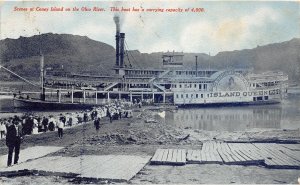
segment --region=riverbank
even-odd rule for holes
[[[140,156],[149,155],[153,155],[158,148],[201,149],[203,141],[219,140],[217,141],[244,142],[300,142],[300,134],[299,130],[264,129],[235,132],[207,131],[187,128],[183,129],[175,128],[156,119],[158,111],[145,110],[140,112],[135,112],[134,118],[123,118],[120,120],[115,120],[111,124],[107,118],[102,119],[100,131],[97,133],[92,122],[64,130],[64,136],[61,140],[57,136],[57,132],[51,132],[35,135],[26,136],[21,146],[21,150],[28,147],[43,145],[52,146],[61,146],[65,148],[49,156],[70,156],[74,157],[82,154],[87,155],[136,155]],[[299,170],[274,170],[263,168],[258,166],[194,165],[190,165],[178,167],[170,166],[158,166],[146,165],[146,167],[135,177],[129,182],[134,184],[149,183],[226,183],[296,183],[297,176],[299,175]],[[3,184],[20,184],[20,182],[34,184],[38,184],[42,181],[46,184],[73,184],[67,179],[50,176],[48,177],[36,177],[24,176],[26,177],[1,178],[0,182]],[[7,154],[7,148],[4,140],[0,140],[0,155]]]
[[[253,129],[246,131],[238,131],[234,132],[222,131],[207,131],[188,128],[180,129],[164,123],[156,119],[158,112],[146,109],[141,112],[134,112],[134,118],[123,118],[119,120],[115,120],[110,124],[108,117],[102,118],[100,131],[97,133],[92,122],[84,123],[64,130],[64,139],[58,139],[56,131],[27,136],[21,146],[25,148],[30,146],[43,145],[63,146],[67,148],[58,155],[75,156],[84,148],[86,154],[95,154],[99,155],[113,153],[117,153],[121,151],[125,154],[139,154],[141,151],[152,156],[157,148],[169,148],[178,147],[190,149],[201,148],[203,142],[208,141],[242,142],[283,143],[300,143],[300,130],[272,129]],[[0,143],[0,147],[5,147],[4,139]],[[1,150],[0,154],[5,154],[6,150]]]

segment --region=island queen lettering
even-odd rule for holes
[[[213,92],[208,94],[209,97],[246,97],[259,96],[263,96],[279,94],[281,93],[279,88],[278,90],[261,91],[249,91],[241,92],[237,91],[229,92]]]

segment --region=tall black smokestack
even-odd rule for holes
[[[124,45],[125,33],[120,33],[120,67],[124,67]]]
[[[120,55],[120,20],[118,16],[114,16],[114,18],[113,18],[116,25],[116,37],[115,35],[116,39],[116,66],[119,67],[120,65],[119,61]]]

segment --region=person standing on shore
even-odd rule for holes
[[[52,114],[51,116],[50,114],[49,125],[48,127],[49,131],[54,131],[55,129],[56,122]]]
[[[100,117],[96,117],[94,121],[94,125],[96,129],[97,134],[98,134],[100,126]]]
[[[33,115],[30,115],[29,118],[28,131],[28,135],[31,135],[33,132],[34,124],[35,120],[34,122],[35,118],[34,120]]]
[[[0,129],[1,139],[4,138],[4,137],[6,133],[6,125],[4,124],[4,120],[3,122],[1,121],[0,125]]]
[[[20,119],[18,117],[14,117],[12,124],[8,126],[6,140],[6,144],[8,148],[8,157],[7,166],[11,166],[12,162],[12,158],[13,152],[15,152],[14,159],[14,164],[17,164],[18,162],[20,150],[20,146],[22,138],[22,127],[20,123]]]
[[[83,119],[84,123],[88,122],[88,116],[87,112],[84,112]]]
[[[112,123],[114,114],[113,109],[112,107],[108,107],[108,114],[110,121],[110,123]]]
[[[121,120],[123,112],[122,108],[120,106],[119,108],[119,119]]]
[[[45,133],[48,129],[48,121],[49,121],[47,117],[46,119],[45,115],[42,120],[43,130]]]
[[[63,132],[64,124],[63,119],[59,119],[58,124],[57,122],[58,133],[58,137],[61,138],[63,137]]]
[[[38,134],[38,117],[37,116],[33,119],[33,123],[35,124],[33,124],[32,133],[30,134]]]

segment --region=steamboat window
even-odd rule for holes
[[[268,96],[264,96],[264,100],[268,100]]]
[[[196,94],[196,98],[198,98],[198,94]]]
[[[177,93],[176,96],[177,100],[179,97],[179,95]]]
[[[258,98],[257,96],[257,101],[262,101],[263,99],[262,95],[261,97],[260,95]]]
[[[193,94],[191,94],[191,98],[193,98]]]
[[[197,84],[194,84],[194,88],[198,87],[197,86]]]
[[[203,94],[201,94],[201,98],[203,98]]]
[[[202,84],[199,84],[199,88],[201,91],[202,87]]]
[[[182,88],[182,85],[180,83],[179,88]]]
[[[181,98],[183,98],[183,94],[181,94]]]
[[[186,94],[186,98],[188,98],[188,94]]]
[[[207,89],[207,84],[204,84],[204,89]]]

